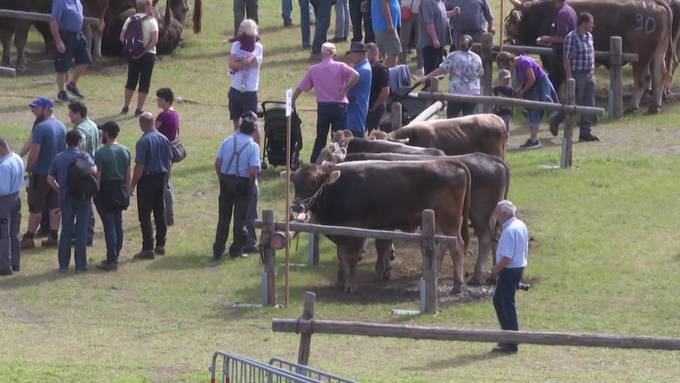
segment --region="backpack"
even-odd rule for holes
[[[123,50],[128,57],[136,57],[144,53],[146,47],[144,43],[143,28],[143,22],[151,15],[146,15],[142,17],[136,15],[132,15],[124,35],[123,44]]]
[[[78,155],[69,165],[67,171],[67,176],[68,196],[73,199],[80,201],[88,200],[97,192],[98,188],[96,175],[92,173],[90,164],[84,155]]]

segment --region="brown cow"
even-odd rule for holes
[[[96,18],[100,21],[98,27],[95,27],[90,24],[83,24],[83,31],[86,37],[88,46],[88,50],[91,54],[94,62],[99,63],[102,58],[102,38],[105,25],[105,16],[109,6],[109,0],[81,0],[82,2],[84,16]]]
[[[622,36],[623,52],[638,53],[639,61],[632,64],[634,77],[634,88],[629,109],[638,109],[643,92],[649,89],[651,83],[654,93],[654,99],[648,110],[653,114],[661,107],[663,90],[668,72],[665,62],[667,55],[675,56],[675,47],[673,43],[673,13],[666,0],[569,0],[569,4],[579,13],[586,11],[593,15],[597,27],[593,35],[595,50],[609,51],[609,36]],[[551,23],[557,10],[550,0],[531,1],[521,0],[509,0],[515,7],[506,18],[506,28],[510,40],[518,44],[533,45],[537,37],[550,33]],[[554,71],[549,64],[546,68],[552,79]],[[608,65],[607,61],[601,64]],[[557,83],[556,88],[561,84]]]
[[[390,153],[347,153],[342,149],[335,153],[333,162],[377,160],[383,161],[428,160],[440,159],[459,162],[463,164],[469,169],[471,176],[471,202],[470,219],[479,243],[478,255],[473,276],[467,283],[472,284],[479,284],[483,272],[492,253],[492,244],[495,232],[496,223],[493,214],[498,202],[507,198],[510,178],[510,169],[507,163],[501,158],[481,153],[477,153],[455,156],[438,157],[405,155]],[[389,262],[392,257],[392,250],[391,241],[376,241],[376,247],[378,258],[376,265],[376,272],[385,279],[389,278]]]
[[[455,155],[478,152],[495,155],[504,159],[505,147],[505,125],[502,119],[494,114],[477,114],[458,118],[415,122],[386,134],[375,130],[370,134],[375,138],[385,137],[390,140],[407,143],[407,145],[425,148],[438,148],[448,155]]]
[[[310,211],[316,221],[325,225],[348,226],[352,227],[412,232],[421,224],[421,212],[426,209],[434,209],[436,218],[436,233],[455,236],[461,240],[447,248],[453,260],[455,290],[459,290],[463,283],[463,257],[468,235],[466,222],[470,203],[470,173],[464,165],[448,161],[427,161],[408,161],[398,162],[368,161],[318,165],[306,164],[290,175],[295,189],[294,211],[298,213]],[[339,263],[337,282],[347,292],[356,291],[355,273],[365,239],[329,235],[328,238],[336,244]],[[438,262],[447,250],[443,246]]]

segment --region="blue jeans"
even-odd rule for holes
[[[59,242],[58,253],[59,270],[67,270],[69,266],[71,255],[71,248],[72,234],[75,238],[75,261],[76,271],[83,271],[87,269],[86,248],[89,217],[91,213],[90,200],[80,201],[69,198],[61,202],[62,226],[62,230]]]
[[[582,106],[595,106],[595,81],[591,72],[572,72],[576,82],[575,89],[575,104]],[[592,134],[592,127],[597,121],[597,116],[581,114],[579,122],[580,136],[587,136]],[[564,121],[566,115],[562,112],[560,112],[552,118],[552,122],[558,125]]]
[[[335,38],[345,38],[349,35],[350,20],[348,0],[337,0],[335,6],[336,17],[335,24]]]
[[[122,224],[122,213],[119,209],[115,211],[98,211],[103,225],[107,251],[107,257],[106,262],[110,264],[117,264],[119,254],[122,248],[124,238],[124,234]]]
[[[300,24],[302,40],[303,46],[310,46],[310,14],[309,7],[310,5],[309,0],[298,0],[300,8]]]
[[[317,133],[311,158],[313,164],[326,144],[328,133],[331,128],[333,132],[345,129],[347,112],[347,104],[337,103],[319,103],[317,107],[317,123],[316,125]]]
[[[473,103],[451,102],[447,102],[447,118],[453,118],[457,117],[462,112],[463,116],[474,114],[474,110],[477,105]]]
[[[282,0],[282,13],[281,15],[283,20],[288,22],[292,22],[292,11],[293,7],[292,0]]]
[[[312,45],[312,54],[320,54],[322,45],[326,40],[331,18],[331,0],[318,0],[317,3],[316,18],[315,33]]]

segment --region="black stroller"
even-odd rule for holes
[[[272,166],[286,166],[286,143],[287,123],[285,102],[277,101],[265,101],[261,103],[264,120],[264,125],[265,133],[263,151],[262,168],[267,169],[267,159]],[[300,166],[301,162],[299,156],[303,144],[301,130],[301,120],[294,109],[291,116],[291,169],[295,170]]]
[[[416,88],[411,80],[411,75],[408,66],[404,65],[398,65],[389,69],[389,77],[390,95],[387,101],[388,105],[388,112],[391,112],[392,103],[399,102],[402,104],[402,121],[405,126],[427,108],[432,102],[428,100],[418,99],[407,95]],[[381,120],[380,124],[381,130],[389,132],[391,128],[389,117],[389,113],[386,113]]]

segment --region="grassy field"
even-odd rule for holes
[[[441,307],[439,315],[405,318],[389,316],[391,308],[416,308],[418,293],[399,293],[400,289],[411,291],[418,281],[419,252],[403,248],[395,265],[395,278],[387,283],[373,280],[371,255],[361,264],[359,292],[353,295],[339,294],[332,285],[336,268],[335,252],[324,240],[319,268],[292,267],[289,308],[233,309],[231,302],[260,302],[260,266],[257,257],[225,262],[217,267],[208,267],[217,215],[218,186],[212,167],[214,153],[231,128],[225,107],[228,86],[225,36],[231,33],[231,2],[204,2],[204,33],[197,37],[188,32],[183,48],[157,62],[152,87],[170,86],[188,102],[176,105],[183,121],[181,133],[189,155],[173,172],[177,192],[176,225],[170,228],[166,256],[150,262],[130,260],[142,243],[134,203],[125,214],[126,241],[117,273],[58,274],[56,251],[40,249],[24,252],[21,273],[0,280],[0,382],[195,382],[208,380],[207,368],[212,350],[220,349],[264,359],[274,356],[295,360],[298,337],[271,333],[271,317],[299,317],[303,291],[312,290],[318,293],[317,313],[322,318],[492,329],[498,328],[490,300]],[[680,136],[677,129],[680,108],[668,105],[660,115],[628,117],[615,122],[605,121],[595,129],[604,142],[574,146],[574,169],[567,171],[550,169],[558,163],[560,139],[545,139],[543,149],[530,152],[509,151],[508,158],[513,173],[510,198],[516,202],[533,238],[527,275],[535,287],[518,295],[520,326],[524,330],[592,332],[680,337],[680,311],[678,304],[680,244],[675,227],[680,210],[677,203]],[[676,353],[555,347],[523,346],[516,356],[500,356],[489,353],[490,344],[320,336],[313,338],[311,365],[367,382],[528,381],[671,382],[680,377],[680,363]],[[309,64],[308,51],[300,50],[299,29],[281,27],[279,1],[261,0],[260,5],[265,61],[262,71],[261,100],[282,99],[286,87],[294,87]],[[36,95],[55,96],[50,62],[39,58],[39,38],[30,36],[31,72],[14,79],[0,78],[0,132],[16,149],[27,138],[33,118],[26,104]],[[115,119],[122,125],[121,142],[132,148],[140,133],[135,119],[119,117],[126,67],[121,59],[109,58],[85,77],[81,85],[93,118],[100,122]],[[278,217],[283,215],[283,188],[276,168],[262,173],[260,207],[274,208]],[[306,138],[303,158],[309,159],[315,120],[313,95],[305,95],[299,100]],[[87,250],[91,266],[104,257],[103,234],[98,222],[95,246]],[[517,122],[509,146],[516,147],[527,135],[525,123]],[[293,245],[293,262],[304,263],[307,243],[302,239],[297,250]],[[57,117],[67,121],[65,105],[56,107]],[[451,278],[450,268],[443,269],[443,281]]]

